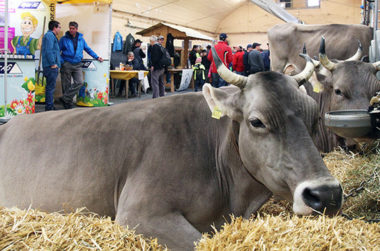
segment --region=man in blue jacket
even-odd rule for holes
[[[51,110],[55,110],[53,100],[53,96],[56,84],[56,80],[58,75],[58,69],[61,65],[60,50],[58,42],[57,36],[61,29],[60,23],[54,20],[53,20],[48,23],[49,30],[45,34],[42,40],[42,52],[41,50],[42,59],[43,73],[46,79],[45,109],[47,111]]]
[[[97,60],[101,62],[104,60],[96,54],[87,44],[82,34],[78,32],[78,23],[73,21],[69,23],[69,29],[63,37],[59,40],[59,45],[61,52],[61,57],[63,61],[61,69],[61,81],[63,89],[63,95],[60,99],[65,109],[71,109],[73,106],[73,99],[83,85],[83,78],[81,66],[82,66],[81,61],[83,57],[83,50],[87,52],[90,56]],[[71,78],[73,78],[73,84],[71,84]]]

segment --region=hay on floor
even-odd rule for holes
[[[230,223],[225,223],[220,231],[215,231],[213,236],[205,234],[197,245],[196,250],[307,250],[380,250],[380,223],[368,223],[362,220],[380,220],[380,151],[378,147],[374,154],[362,154],[346,153],[342,151],[336,151],[328,154],[324,159],[326,165],[330,171],[341,183],[346,196],[352,192],[354,196],[347,197],[344,203],[342,212],[354,220],[348,220],[342,216],[330,218],[325,216],[300,217],[293,214],[291,204],[286,201],[272,198],[260,209],[258,215],[248,220],[232,217]]]
[[[380,219],[380,149],[379,147],[375,153],[369,154],[347,153],[343,151],[335,151],[328,154],[324,157],[324,161],[333,176],[339,180],[343,188],[345,196],[352,193],[353,196],[350,196],[345,199],[342,209],[343,214],[351,218],[370,220]],[[261,213],[276,215],[285,214],[292,215],[292,206],[286,201],[277,201],[272,198],[258,211]]]
[[[263,215],[254,219],[246,220],[232,217],[232,222],[229,224],[224,224],[221,230],[215,233],[213,237],[205,234],[198,243],[196,249],[200,251],[213,250],[298,250],[379,250],[380,246],[379,242],[380,238],[380,225],[365,223],[360,220],[354,220],[350,221],[340,217],[328,218],[324,216],[312,217],[284,216],[277,216]]]
[[[103,249],[110,250],[165,250],[165,248],[157,243],[157,239],[149,239],[137,234],[133,231],[115,224],[109,217],[100,217],[94,214],[89,214],[82,209],[78,210],[74,213],[65,215],[58,213],[46,213],[36,210],[31,209],[27,210],[0,208],[0,250],[69,250],[99,250]]]

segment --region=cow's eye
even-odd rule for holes
[[[257,119],[253,119],[251,120],[250,121],[251,125],[256,128],[265,128],[265,125],[260,121],[262,120]]]
[[[342,91],[339,89],[335,89],[335,94],[341,96],[343,96]]]

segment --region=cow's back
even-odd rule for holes
[[[268,31],[268,37],[271,49],[271,64],[272,70],[282,72],[282,71],[287,63],[295,64],[299,69],[303,69],[305,64],[304,60],[298,56],[302,51],[304,43],[306,45],[307,51],[310,56],[318,56],[321,36],[325,36],[327,45],[326,52],[329,58],[343,60],[348,58],[355,54],[358,47],[357,39],[361,41],[363,48],[363,55],[368,55],[368,51],[372,37],[372,28],[362,25],[331,24],[327,25],[306,25],[286,23],[287,24],[280,24],[273,27]]]
[[[0,155],[2,159],[0,165],[0,205],[27,208],[31,203],[34,208],[40,208],[47,211],[54,211],[64,209],[70,210],[85,206],[90,210],[100,214],[114,216],[116,209],[117,199],[127,176],[142,164],[157,161],[157,166],[166,162],[174,165],[176,153],[196,142],[195,149],[203,144],[194,138],[205,138],[208,129],[207,122],[211,117],[206,102],[201,94],[190,95],[181,95],[142,102],[133,102],[104,108],[84,109],[75,109],[67,111],[56,111],[15,117],[5,125],[0,126]],[[188,162],[194,157],[190,148],[187,158],[178,161]],[[199,153],[206,158],[208,153],[204,151]],[[206,121],[202,125],[197,121]]]

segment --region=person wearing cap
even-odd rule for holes
[[[138,70],[146,70],[146,68],[143,62],[143,58],[147,57],[141,48],[142,41],[140,39],[136,39],[132,48],[132,51],[134,55],[134,59],[139,63],[139,69],[135,69]]]
[[[265,70],[264,63],[261,55],[260,54],[260,48],[261,44],[254,42],[252,45],[252,50],[248,55],[249,73],[250,74],[254,74],[258,72],[261,72]]]
[[[215,45],[215,49],[220,59],[222,60],[226,67],[229,67],[230,63],[232,63],[233,57],[231,48],[228,44],[226,40],[227,38],[227,34],[223,33],[221,33],[219,37],[220,41]],[[208,59],[211,63],[211,68],[212,86],[215,87],[219,87],[227,85],[227,83],[221,78],[217,72],[217,71],[214,60],[213,59],[212,52],[211,49],[208,55]]]
[[[248,44],[247,46],[247,50],[244,53],[243,59],[244,69],[245,76],[248,76],[249,74],[249,70],[250,66],[249,68],[248,58],[249,52],[252,51],[252,44]]]
[[[164,41],[164,37],[159,35],[158,39],[152,47],[151,52],[151,83],[153,94],[153,98],[157,98],[163,96],[165,96],[164,75],[165,68],[160,64],[161,59],[163,56],[164,51],[162,45]]]

